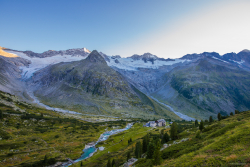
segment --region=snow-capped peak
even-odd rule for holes
[[[72,50],[60,51],[49,51],[45,52],[40,55],[33,52],[22,52],[10,50],[5,51],[8,52],[10,54],[14,54],[24,59],[29,60],[30,63],[29,66],[21,66],[20,68],[22,71],[22,76],[24,79],[28,79],[29,78],[37,71],[46,67],[50,65],[56,64],[62,62],[66,62],[79,61],[86,58],[89,54],[90,53],[77,52],[78,49],[70,49]],[[35,54],[35,56],[29,55],[30,54]],[[52,55],[51,52],[54,52]]]
[[[87,49],[87,48],[83,48],[85,52],[90,53],[92,52]]]
[[[134,54],[133,56],[125,58],[121,58],[120,56],[111,56],[108,62],[107,61],[108,66],[115,67],[119,69],[129,70],[134,71],[138,70],[138,68],[146,68],[157,69],[162,66],[166,66],[171,65],[178,63],[185,63],[183,62],[188,61],[190,60],[180,59],[170,59],[158,58],[157,56],[153,55],[150,53],[146,53],[142,55]]]

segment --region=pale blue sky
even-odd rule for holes
[[[96,49],[110,55],[120,55],[124,57],[149,52],[160,57],[180,57],[188,53],[199,53],[205,51],[216,51],[222,54],[228,52],[237,52],[244,49],[250,49],[249,32],[249,15],[250,3],[246,0],[212,0],[208,1],[196,0],[103,0],[23,0],[0,0],[0,17],[1,21],[0,30],[0,46],[20,50],[31,50],[35,52],[42,52],[48,50],[64,50],[72,48],[80,48],[85,47],[90,50]]]

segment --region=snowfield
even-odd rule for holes
[[[35,57],[30,57],[28,56],[24,53],[16,51],[9,51],[9,50],[5,52],[11,53],[17,55],[17,56],[30,61],[30,62],[29,66],[23,66],[19,68],[22,70],[22,78],[25,79],[32,77],[35,72],[48,66],[51,65],[63,62],[66,62],[79,61],[84,59],[88,56],[83,56],[61,55],[57,55],[50,57],[41,58]],[[173,65],[174,64],[178,63],[182,63],[186,61],[190,61],[191,60],[175,59],[175,61],[167,61],[155,60],[153,65],[151,61],[145,62],[142,59],[138,60],[134,60],[131,58],[124,58],[112,59],[111,56],[108,56],[110,60],[110,62],[107,61],[108,66],[112,66],[117,68],[126,70],[135,71],[139,68],[146,68],[157,69],[161,66]],[[115,60],[119,60],[119,63],[116,63]],[[88,53],[90,51],[86,50],[87,54]]]
[[[22,77],[23,79],[27,79],[31,77],[35,72],[46,67],[50,65],[56,64],[62,62],[66,62],[79,61],[86,58],[87,57],[80,56],[62,55],[56,55],[51,57],[39,58],[32,58],[21,52],[13,51],[6,51],[6,52],[14,54],[22,58],[30,61],[30,62],[29,66],[23,66],[19,68],[22,70]]]
[[[222,60],[213,56],[212,58],[218,60],[219,60],[225,63],[229,63],[229,62]]]
[[[186,61],[190,61],[191,60],[175,59],[175,61],[167,61],[155,60],[153,65],[152,62],[148,61],[145,63],[142,59],[138,60],[134,60],[131,58],[122,58],[112,59],[110,56],[110,62],[107,62],[108,66],[112,66],[121,69],[133,71],[137,71],[138,68],[146,68],[157,69],[161,66],[173,65],[174,64],[178,63],[182,63]],[[118,63],[114,62],[117,60],[120,62]]]

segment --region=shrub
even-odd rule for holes
[[[8,135],[10,134],[5,131],[0,129],[0,136],[1,138],[6,140],[10,138],[12,136]]]
[[[217,117],[219,121],[222,120],[222,117],[220,113],[218,113]]]
[[[239,114],[240,112],[237,110],[235,110],[235,114]]]
[[[177,133],[178,126],[176,122],[173,122],[173,123],[170,130],[170,136],[172,140],[174,140],[178,138]]]
[[[234,161],[238,158],[237,157],[235,154],[233,154],[231,155],[227,157],[226,156],[226,160],[227,162]]]
[[[29,132],[26,130],[22,130],[18,133],[21,135],[28,135]]]
[[[209,118],[209,123],[212,123],[213,121],[213,119],[211,115]]]
[[[230,124],[216,131],[208,136],[207,138],[211,138],[219,136],[225,133],[227,132],[225,131],[227,131],[234,128],[234,127],[243,123],[244,122],[236,122],[231,124]]]
[[[204,123],[202,119],[199,126],[200,131],[202,131],[204,128]]]
[[[163,150],[162,155],[162,157],[163,159],[176,158],[182,155],[187,154],[191,152],[196,151],[202,147],[203,147],[203,144],[199,143],[197,143],[198,141],[194,139],[189,141],[188,141],[180,143],[181,144],[172,145],[172,146],[167,148]]]
[[[142,159],[137,159],[139,160],[135,162],[134,165],[136,165],[136,167],[153,167],[153,164],[151,159],[140,158]]]
[[[196,134],[195,138],[200,139],[201,139],[200,131],[199,130]]]
[[[38,132],[43,133],[49,130],[47,128],[43,128],[37,127],[36,126],[35,131],[40,131]]]

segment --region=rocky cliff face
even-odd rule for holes
[[[0,90],[13,94],[18,95],[22,99],[29,98],[27,95],[25,87],[25,85],[22,81],[22,80],[21,74],[22,72],[19,67],[28,65],[30,62],[19,57],[7,57],[0,55]]]

